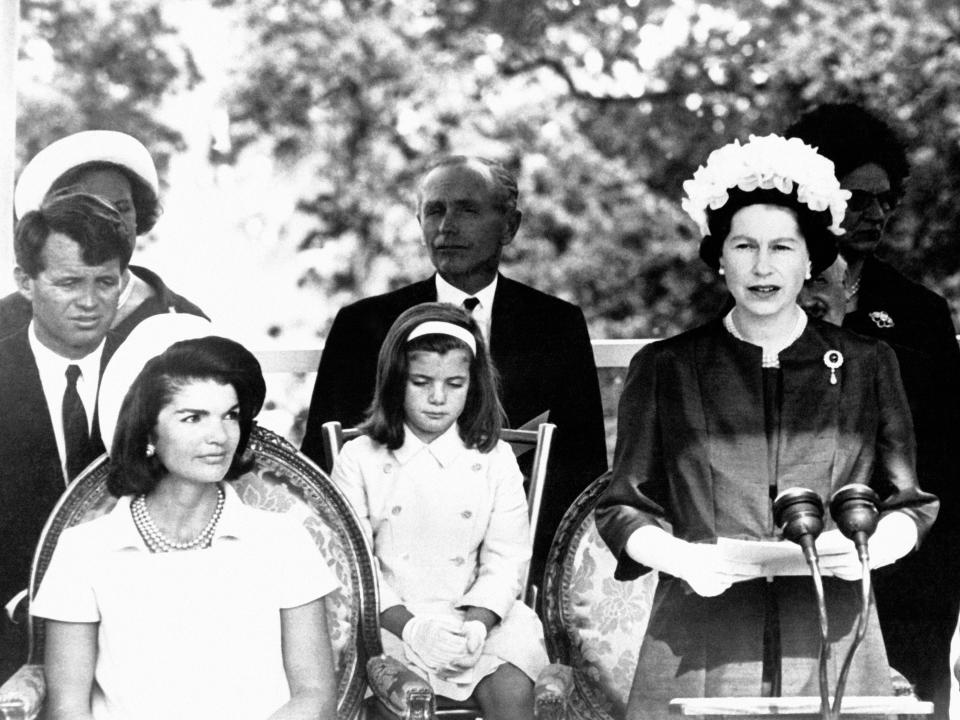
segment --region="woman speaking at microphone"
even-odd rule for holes
[[[833,263],[848,192],[841,190],[831,162],[800,141],[771,135],[719,148],[685,185],[684,208],[701,228],[700,257],[723,276],[735,306],[718,320],[644,348],[633,358],[622,394],[612,479],[595,512],[600,532],[617,558],[616,579],[631,580],[653,568],[661,573],[628,705],[628,718],[667,718],[669,701],[675,697],[817,696],[820,631],[817,606],[800,547],[788,546],[791,557],[775,570],[720,550],[717,540],[772,541],[779,539],[772,512],[773,498],[786,488],[806,487],[825,499],[847,483],[869,484],[881,497],[879,526],[870,541],[872,566],[891,563],[914,548],[937,515],[938,499],[919,489],[915,472],[913,430],[895,356],[885,344],[806,317],[796,302],[804,281]],[[853,546],[825,519],[827,530],[819,537],[830,631],[833,682],[857,628],[861,566]],[[884,645],[872,609],[870,631],[857,653],[846,685],[850,695],[892,695]]]

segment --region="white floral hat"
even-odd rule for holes
[[[789,196],[796,187],[797,200],[816,212],[829,210],[831,217],[829,231],[836,235],[844,234],[841,226],[850,192],[842,189],[834,173],[834,163],[798,138],[787,139],[775,134],[760,137],[752,134],[743,146],[737,140],[714,151],[709,155],[705,166],[700,166],[692,178],[682,183],[686,196],[681,203],[682,207],[696,223],[704,236],[708,235],[707,211],[720,209],[729,199],[729,191],[735,187],[747,192],[759,189],[775,189]]]

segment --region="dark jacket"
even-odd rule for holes
[[[17,592],[26,587],[33,553],[42,528],[52,508],[66,487],[52,424],[35,359],[29,344],[27,329],[23,329],[0,341],[0,605],[4,604]],[[115,340],[108,338],[102,357],[101,372],[116,346]],[[100,443],[99,426],[94,418],[92,440]]]
[[[871,484],[882,497],[881,513],[899,509],[914,519],[922,538],[936,516],[938,500],[917,487],[911,421],[894,354],[885,344],[812,320],[798,340],[780,354],[783,387],[776,473],[772,478],[768,463],[760,348],[733,338],[718,320],[700,328],[645,347],[633,358],[620,400],[618,434],[611,485],[600,499],[596,513],[598,529],[618,559],[617,579],[632,579],[647,570],[627,556],[623,548],[632,532],[643,525],[672,526],[672,533],[685,540],[710,543],[720,536],[749,540],[776,539],[769,488],[808,487],[826,499],[837,488],[852,482]],[[666,717],[666,701],[679,695],[759,695],[763,654],[764,619],[772,603],[778,607],[784,694],[817,694],[816,613],[808,578],[780,578],[738,583],[715,599],[692,595],[681,581],[662,575],[637,670],[645,682],[641,717]],[[831,635],[837,643],[831,655],[841,661],[855,628],[859,584],[830,579],[826,582]],[[874,623],[874,634],[859,651],[848,689],[851,694],[882,694],[891,692],[883,645]],[[823,360],[827,350],[839,350],[844,357],[834,385]]]
[[[148,317],[169,312],[183,313],[207,317],[199,307],[171,290],[158,275],[143,267],[130,265],[130,272],[148,284],[154,292],[153,296],[145,301],[120,323],[110,331],[119,343],[126,338],[135,326]],[[3,338],[27,326],[32,318],[32,310],[30,302],[17,292],[0,299],[0,338]]]
[[[578,307],[500,275],[492,308],[490,350],[501,379],[501,398],[511,427],[518,427],[549,409],[549,421],[557,425],[549,476],[544,495],[534,552],[533,577],[539,577],[551,538],[564,511],[593,479],[606,469],[605,435],[597,374],[584,318]],[[302,450],[316,461],[322,459],[320,427],[325,421],[338,420],[347,428],[359,424],[372,400],[379,348],[393,322],[405,310],[419,303],[436,301],[436,282],[433,277],[389,293],[364,299],[340,309],[325,343],[312,398]]]
[[[908,279],[884,262],[869,256],[863,266],[857,310],[847,314],[842,326],[889,343],[897,356],[916,431],[918,480],[922,488],[939,496],[941,504],[938,520],[920,549],[895,564],[873,573],[880,623],[887,641],[891,663],[915,685],[920,698],[937,702],[936,718],[945,717],[949,687],[949,644],[960,605],[960,468],[960,353],[949,308],[943,297]]]

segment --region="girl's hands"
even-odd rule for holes
[[[462,630],[463,622],[451,617],[433,617],[420,615],[412,617],[403,628],[402,637],[409,649],[413,651],[426,666],[437,670],[453,667],[454,661],[468,654],[466,638]]]

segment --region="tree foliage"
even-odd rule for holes
[[[748,0],[712,5],[661,0],[393,2],[389,0],[221,0],[244,14],[252,38],[246,66],[238,68],[231,109],[237,141],[268,134],[278,157],[311,162],[316,168],[316,186],[304,189],[301,210],[315,217],[315,228],[303,239],[303,247],[346,241],[355,251],[349,268],[315,268],[310,278],[352,298],[398,285],[427,272],[412,219],[415,180],[432,157],[449,152],[474,152],[496,157],[519,173],[525,221],[506,258],[506,272],[582,304],[597,336],[667,335],[700,321],[716,309],[720,292],[696,257],[695,232],[678,210],[681,183],[712,149],[734,138],[780,130],[804,109],[824,101],[855,100],[887,116],[905,130],[914,168],[910,192],[899,217],[892,251],[908,270],[955,296],[958,292],[960,260],[952,246],[960,216],[960,130],[958,10],[949,3],[930,0],[873,0],[844,4],[821,0]]]
[[[103,3],[90,0],[21,0],[21,12],[18,95],[17,154],[22,164],[52,141],[84,129],[111,129],[131,133],[149,147],[162,173],[171,155],[183,149],[181,130],[160,120],[158,110],[165,95],[190,86],[199,78],[189,50],[178,40],[175,30],[163,19],[161,0],[112,0]]]

